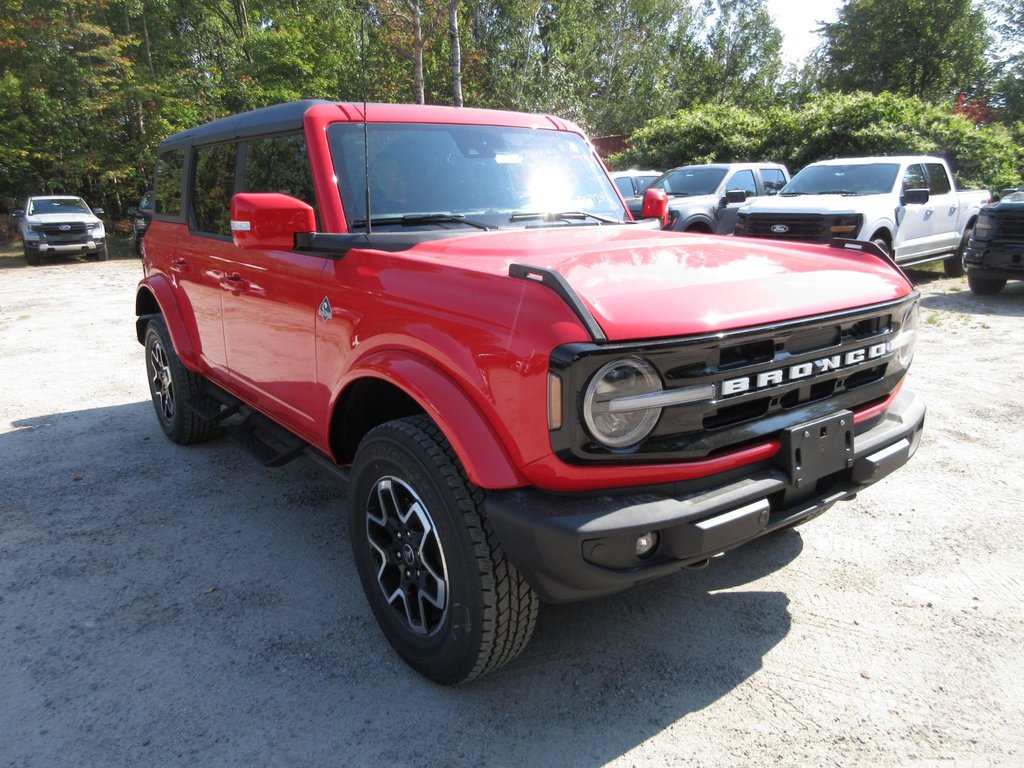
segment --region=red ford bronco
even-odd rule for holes
[[[303,101],[233,116],[170,137],[159,147],[152,223],[143,244],[145,270],[135,308],[156,415],[168,438],[183,445],[205,440],[221,422],[271,466],[305,455],[349,481],[350,539],[366,597],[388,641],[412,667],[439,683],[463,683],[513,660],[530,639],[540,601],[559,602],[605,595],[690,566],[770,532],[811,518],[905,464],[918,445],[925,413],[921,399],[901,387],[913,354],[919,295],[898,268],[870,243],[792,244],[659,231],[664,193],[648,191],[650,221],[634,221],[584,134],[555,117],[469,109]]]

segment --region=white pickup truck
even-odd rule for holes
[[[872,241],[905,267],[942,259],[947,276],[963,275],[962,257],[981,207],[992,199],[989,191],[958,191],[945,159],[925,155],[826,160],[805,166],[776,196],[758,198],[740,209],[734,234],[810,242],[828,242],[835,238]]]

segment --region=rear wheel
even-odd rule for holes
[[[1007,279],[1003,278],[987,276],[969,270],[967,274],[967,279],[970,290],[977,295],[994,295],[999,293],[1006,285]]]
[[[357,568],[366,597],[386,638],[401,657],[420,673],[441,684],[461,684],[494,670],[516,657],[528,643],[536,622],[539,599],[508,559],[482,509],[484,492],[470,482],[442,432],[426,416],[391,421],[372,430],[361,443],[354,462],[350,514],[350,534]]]
[[[145,339],[146,366],[152,399],[158,420],[167,437],[177,444],[186,445],[206,441],[213,431],[215,424],[199,415],[187,403],[202,391],[206,380],[200,375],[189,371],[177,356],[162,317],[154,317],[148,324]]]

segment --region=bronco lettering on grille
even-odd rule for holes
[[[757,374],[724,380],[721,384],[720,397],[727,397],[780,385],[797,380],[809,378],[832,371],[855,366],[884,357],[891,351],[891,342],[885,341],[871,346],[796,364],[788,367],[764,371]]]

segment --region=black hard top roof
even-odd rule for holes
[[[161,143],[158,152],[162,152],[179,145],[191,142],[212,143],[260,135],[293,131],[302,129],[304,114],[312,107],[319,104],[330,104],[335,102],[309,99],[271,106],[219,119],[203,125],[174,134]]]

